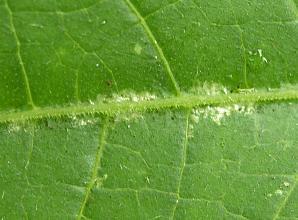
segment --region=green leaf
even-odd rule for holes
[[[86,0],[82,1],[54,0],[35,1],[31,0],[0,0],[0,203],[0,219],[7,219],[280,219],[298,219],[298,137],[297,133],[298,117],[298,55],[297,0],[225,0],[221,1],[193,0]]]

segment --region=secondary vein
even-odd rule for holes
[[[273,216],[273,220],[279,219],[278,218],[280,215],[282,211],[286,205],[288,201],[288,200],[294,191],[297,185],[298,179],[298,177],[296,177],[295,181],[292,187],[287,193],[286,197],[285,198],[278,209],[277,210],[276,214]]]
[[[29,106],[33,108],[35,107],[32,97],[30,86],[27,73],[25,68],[23,60],[21,55],[20,48],[21,45],[17,34],[16,31],[13,19],[12,11],[7,1],[7,0],[5,2],[5,6],[7,10],[9,15],[9,19],[11,28],[11,30],[15,39],[17,48],[17,58],[18,58],[22,73],[26,91],[27,98],[27,102]]]
[[[187,157],[188,139],[189,122],[190,110],[189,111],[187,114],[186,118],[185,131],[185,135],[184,139],[182,156],[180,168],[179,179],[177,190],[177,195],[178,197],[176,202],[174,206],[172,214],[171,219],[174,219],[175,215],[175,214],[180,197],[180,192],[183,175],[185,168]]]
[[[131,10],[139,20],[145,31],[148,36],[149,39],[156,50],[156,51],[160,57],[160,59],[161,59],[165,69],[173,85],[177,96],[181,95],[180,94],[180,89],[178,84],[174,76],[168,61],[167,60],[162,49],[158,43],[156,39],[146,21],[142,15],[141,15],[137,9],[130,0],[124,0],[125,2]]]
[[[100,167],[101,161],[105,147],[106,143],[105,144],[105,139],[107,134],[108,122],[108,120],[106,119],[103,125],[103,127],[100,133],[99,138],[99,145],[96,154],[95,160],[92,171],[91,172],[91,176],[90,180],[87,185],[85,192],[85,196],[80,207],[79,214],[78,213],[77,219],[80,220],[83,216],[87,201],[88,201],[92,189],[96,183],[98,176],[98,170]]]

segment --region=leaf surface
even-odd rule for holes
[[[296,0],[253,1],[159,0],[104,0],[64,1],[0,0],[0,125],[0,218],[5,219],[233,219],[298,219],[298,186],[298,141],[297,42],[298,33]]]

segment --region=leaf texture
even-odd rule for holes
[[[0,219],[291,219],[298,219],[298,145],[297,126],[298,122],[297,61],[297,0],[240,0],[209,1],[205,0],[100,0],[68,1],[0,0],[0,186]]]

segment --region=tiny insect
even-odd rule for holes
[[[106,82],[107,86],[111,87],[113,85],[113,81],[111,80],[106,80]]]

